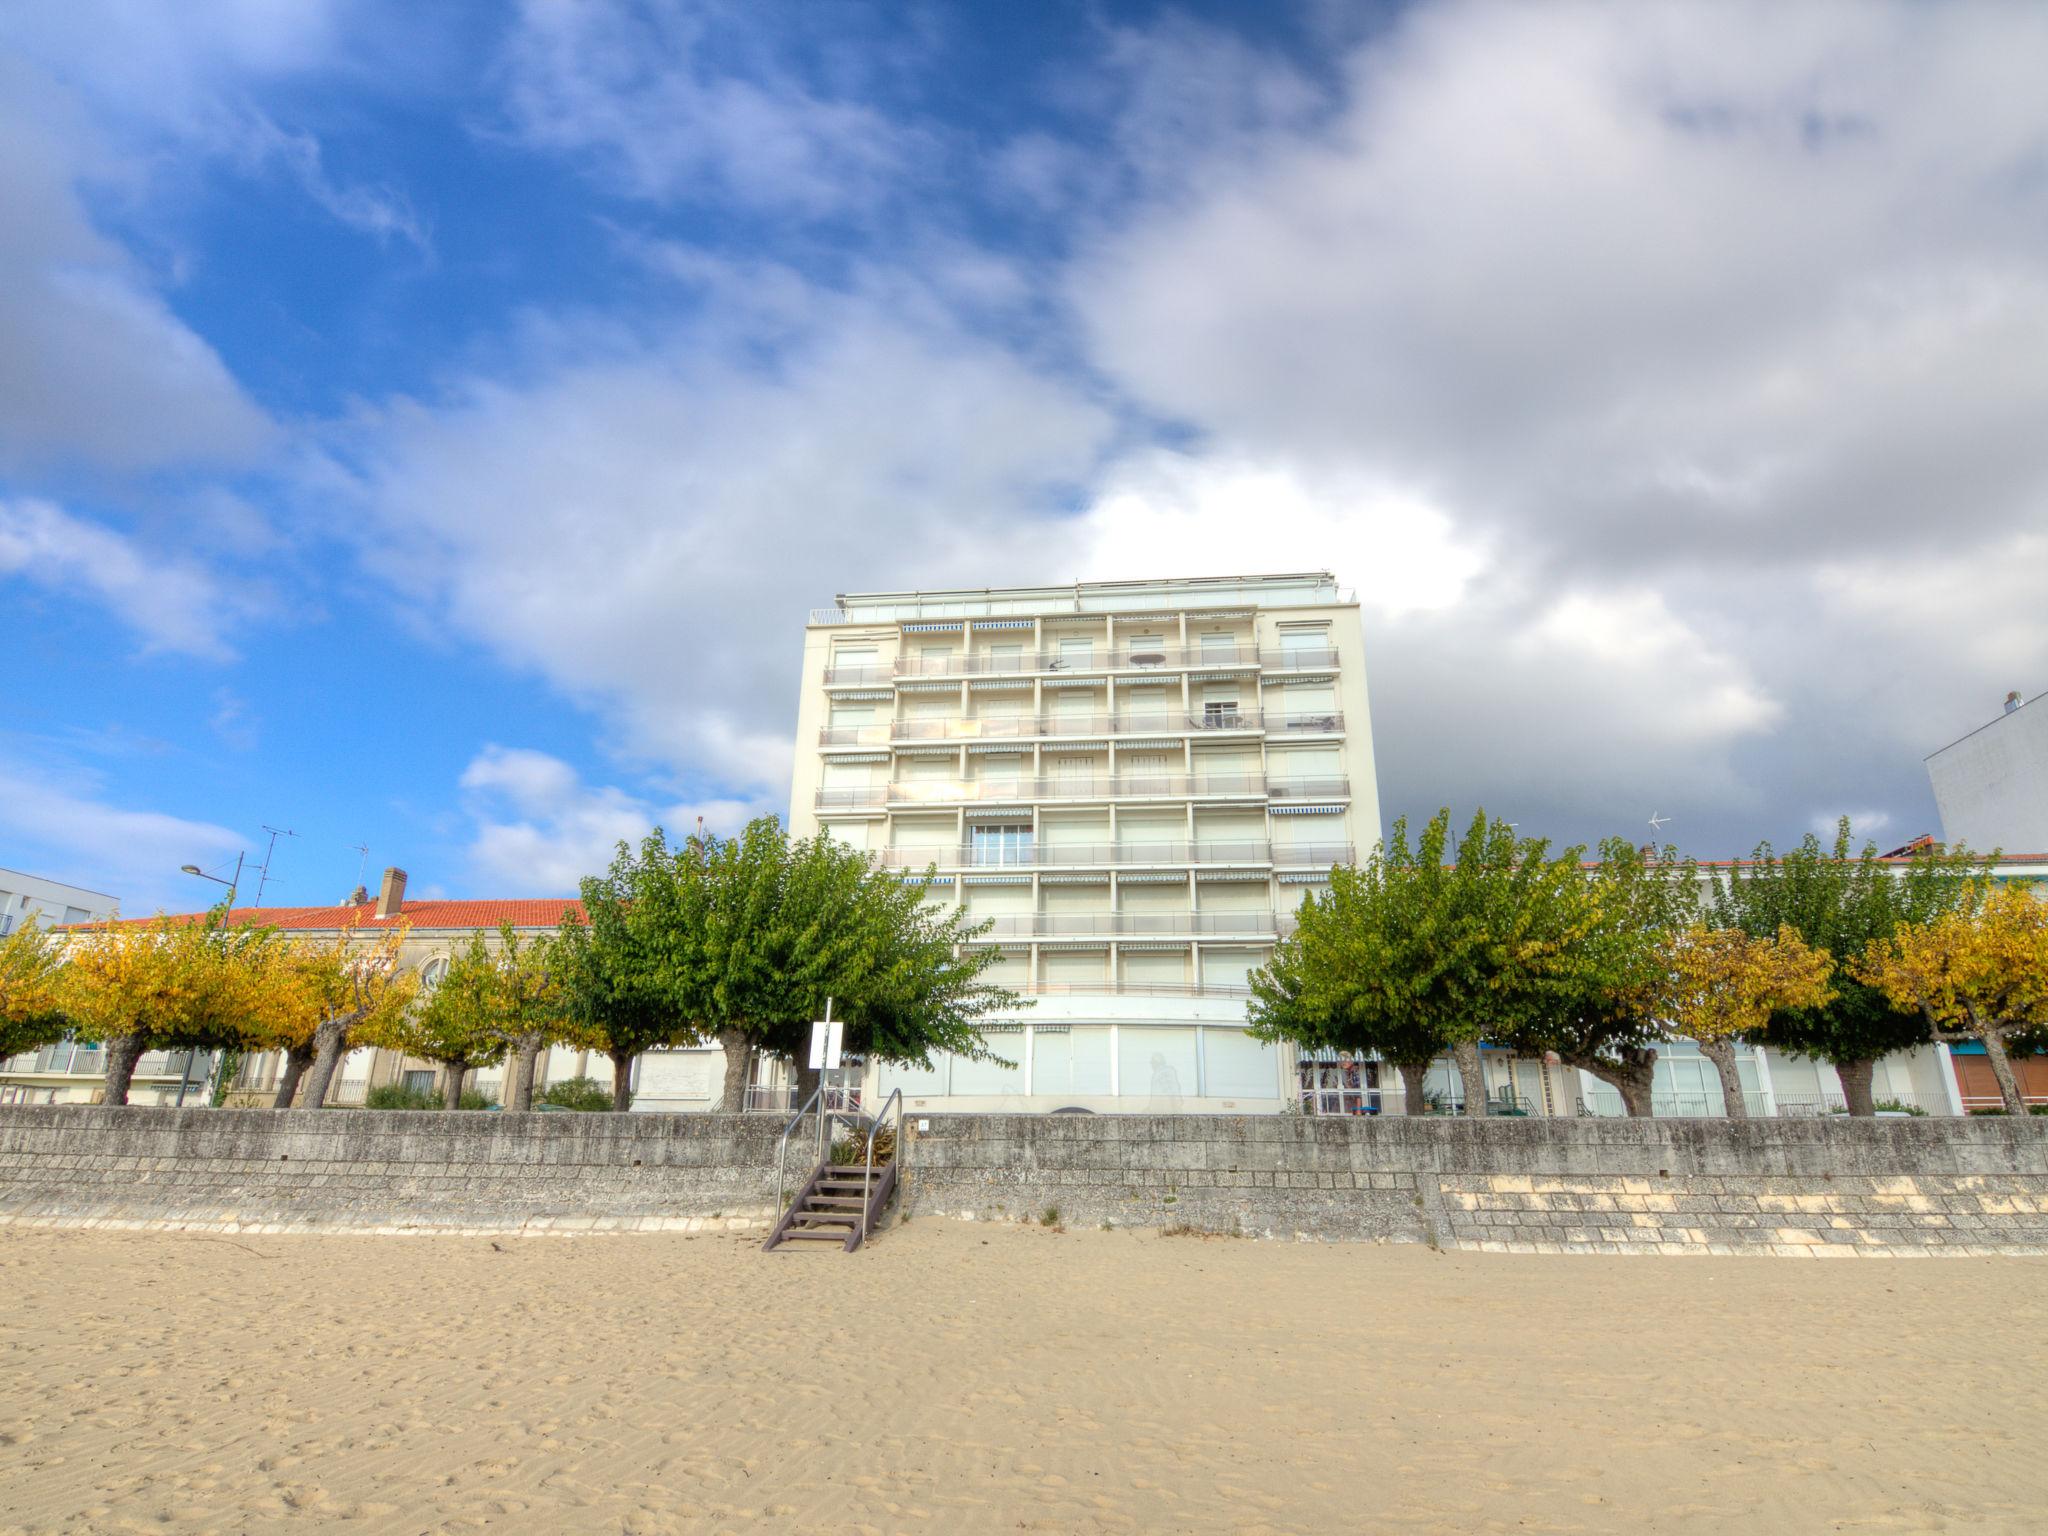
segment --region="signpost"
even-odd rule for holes
[[[828,997],[824,1019],[813,1023],[808,1064],[811,1070],[837,1070],[841,1067],[843,1051],[843,1020],[832,1019],[832,1000]]]

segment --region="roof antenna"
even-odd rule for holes
[[[261,829],[271,834],[264,861],[260,869],[259,888],[253,905],[260,908],[269,871],[278,836],[290,836],[296,838],[298,834],[290,829],[278,829],[265,824]]]
[[[368,845],[343,845],[359,852],[359,863],[357,888],[363,888],[363,879],[366,868],[367,854],[369,850]]]
[[[1654,812],[1648,822],[1653,831],[1660,833],[1663,826],[1670,824],[1672,818],[1662,816]]]

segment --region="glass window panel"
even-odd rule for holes
[[[1022,1094],[1024,1090],[1023,1064],[1025,1037],[1021,1030],[1013,1034],[996,1034],[986,1037],[989,1048],[1015,1064],[1006,1066],[995,1062],[957,1057],[952,1060],[952,1092],[956,1095],[1007,1095]]]
[[[1060,1097],[1109,1094],[1111,1090],[1111,1032],[1107,1026],[1074,1026],[1063,1032],[1035,1030],[1032,1093]]]
[[[932,1068],[924,1069],[912,1064],[880,1063],[879,1084],[883,1097],[900,1088],[906,1098],[942,1095],[948,1092],[948,1073],[950,1058],[943,1054],[935,1054]]]
[[[1128,1026],[1119,1029],[1118,1048],[1119,1096],[1137,1109],[1165,1112],[1178,1108],[1181,1101],[1199,1094],[1196,1029],[1191,1028]]]
[[[1204,1071],[1203,1092],[1206,1097],[1276,1097],[1279,1092],[1279,1057],[1275,1046],[1254,1040],[1242,1030],[1210,1027],[1203,1030]]]

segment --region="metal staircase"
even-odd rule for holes
[[[794,1243],[837,1243],[848,1253],[857,1248],[875,1225],[897,1187],[899,1166],[904,1152],[902,1094],[894,1090],[875,1117],[853,1111],[823,1109],[822,1085],[787,1124],[778,1149],[777,1202],[779,1217],[763,1247],[768,1252]],[[786,1159],[790,1138],[816,1106],[815,1164],[808,1178],[783,1207]],[[844,1123],[865,1148],[860,1164],[835,1165],[831,1159],[833,1124]],[[876,1137],[886,1126],[893,1108],[895,1117],[893,1147],[886,1161],[876,1164]]]

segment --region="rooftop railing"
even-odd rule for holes
[[[1251,865],[1271,863],[1273,849],[1267,841],[1168,841],[1109,844],[1054,844],[1028,838],[1012,838],[983,844],[951,845],[935,848],[901,847],[876,850],[882,867],[918,870],[935,863],[942,869],[975,870],[1128,866],[1174,864],[1212,864]]]
[[[1095,646],[1039,651],[967,651],[938,656],[904,656],[894,662],[894,674],[900,677],[933,677],[1074,672],[1180,670],[1203,667],[1252,669],[1260,666],[1265,653],[1248,644],[1153,647]]]

